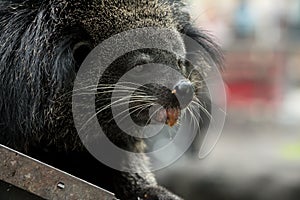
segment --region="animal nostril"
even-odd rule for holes
[[[184,81],[186,80],[182,81],[179,81],[175,86],[173,92],[176,96],[180,104],[181,109],[182,108],[185,108],[192,100],[193,99],[194,91],[192,84],[188,81]]]

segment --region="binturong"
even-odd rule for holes
[[[179,0],[49,0],[0,0],[0,143],[8,146],[115,193],[117,198],[129,200],[145,199],[154,200],[180,200],[181,198],[157,184],[153,174],[149,172],[149,160],[144,153],[146,147],[144,139],[126,133],[117,125],[111,107],[113,98],[123,99],[122,95],[113,97],[113,89],[120,91],[125,90],[133,90],[130,98],[126,98],[129,102],[129,117],[138,125],[142,127],[148,125],[150,116],[158,123],[166,124],[167,127],[172,128],[180,124],[181,116],[187,110],[198,110],[202,120],[195,123],[210,123],[206,113],[210,110],[209,96],[204,81],[207,70],[222,65],[222,57],[219,48],[211,38],[203,31],[195,27],[186,8],[185,3]],[[106,137],[118,147],[131,152],[138,153],[138,156],[119,158],[120,162],[126,161],[133,168],[134,172],[116,170],[99,162],[84,146],[79,136],[74,121],[72,110],[72,95],[77,73],[87,57],[95,47],[111,37],[126,31],[152,27],[171,30],[178,33],[171,37],[161,36],[162,41],[173,48],[174,52],[148,48],[135,50],[127,53],[114,60],[104,72],[97,85],[91,86],[91,90],[95,92],[95,105],[96,117]],[[124,74],[134,68],[133,75],[146,71],[145,66],[152,63],[168,65],[184,77],[168,87],[168,81],[173,78],[166,76],[163,84],[147,84],[132,88],[117,83]],[[181,35],[187,36],[197,42],[202,50],[194,50]],[[197,70],[193,70],[194,66],[187,60],[192,58],[198,60]],[[154,103],[161,106],[153,115],[149,114]],[[109,156],[111,152],[100,152]],[[163,69],[161,74],[168,73]]]

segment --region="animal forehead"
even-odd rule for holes
[[[172,29],[156,28],[154,32],[151,31],[151,34],[148,34],[148,29],[145,29],[145,36],[144,40],[150,40],[148,41],[144,41],[145,44],[151,46],[149,43],[155,43],[156,48],[159,49],[174,53],[175,54],[180,57],[185,57],[186,52],[183,37],[185,37],[176,30]]]
[[[107,1],[109,0],[105,0],[101,1],[92,1],[91,5],[86,6],[86,10],[76,9],[76,14],[75,18],[79,18],[80,23],[84,26],[87,31],[96,39],[104,39],[100,36],[110,36],[114,34],[129,30],[131,29],[147,27],[155,27],[174,28],[178,27],[178,23],[177,18],[174,14],[174,7],[169,3],[165,3],[168,1],[148,0],[141,0],[135,1],[129,0],[125,1],[117,0]]]
[[[152,27],[148,28],[140,28],[127,31],[121,33],[109,38],[102,46],[103,48],[112,50],[109,52],[115,52],[114,56],[119,54],[122,55],[126,52],[129,52],[141,49],[152,49],[161,50],[166,52],[170,52],[174,54],[178,57],[185,57],[185,45],[183,37],[177,30],[157,27]],[[155,52],[160,52],[159,50]]]

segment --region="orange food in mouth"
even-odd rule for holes
[[[168,108],[166,111],[167,118],[166,120],[166,124],[171,127],[173,127],[177,122],[180,115],[180,109],[176,108]]]
[[[164,109],[166,108],[161,108],[156,114],[155,118],[154,119],[158,122],[163,123],[171,127],[173,127],[177,122],[181,113],[181,110],[178,108],[170,108]]]

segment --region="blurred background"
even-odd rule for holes
[[[188,200],[222,200],[226,199],[273,200],[295,200],[300,198],[300,0],[189,0],[190,6],[195,24],[211,33],[223,48],[225,55],[226,68],[222,74],[227,87],[228,103],[227,118],[221,138],[214,150],[206,159],[201,160],[197,159],[197,154],[186,156],[171,167],[156,173],[160,182]]]

